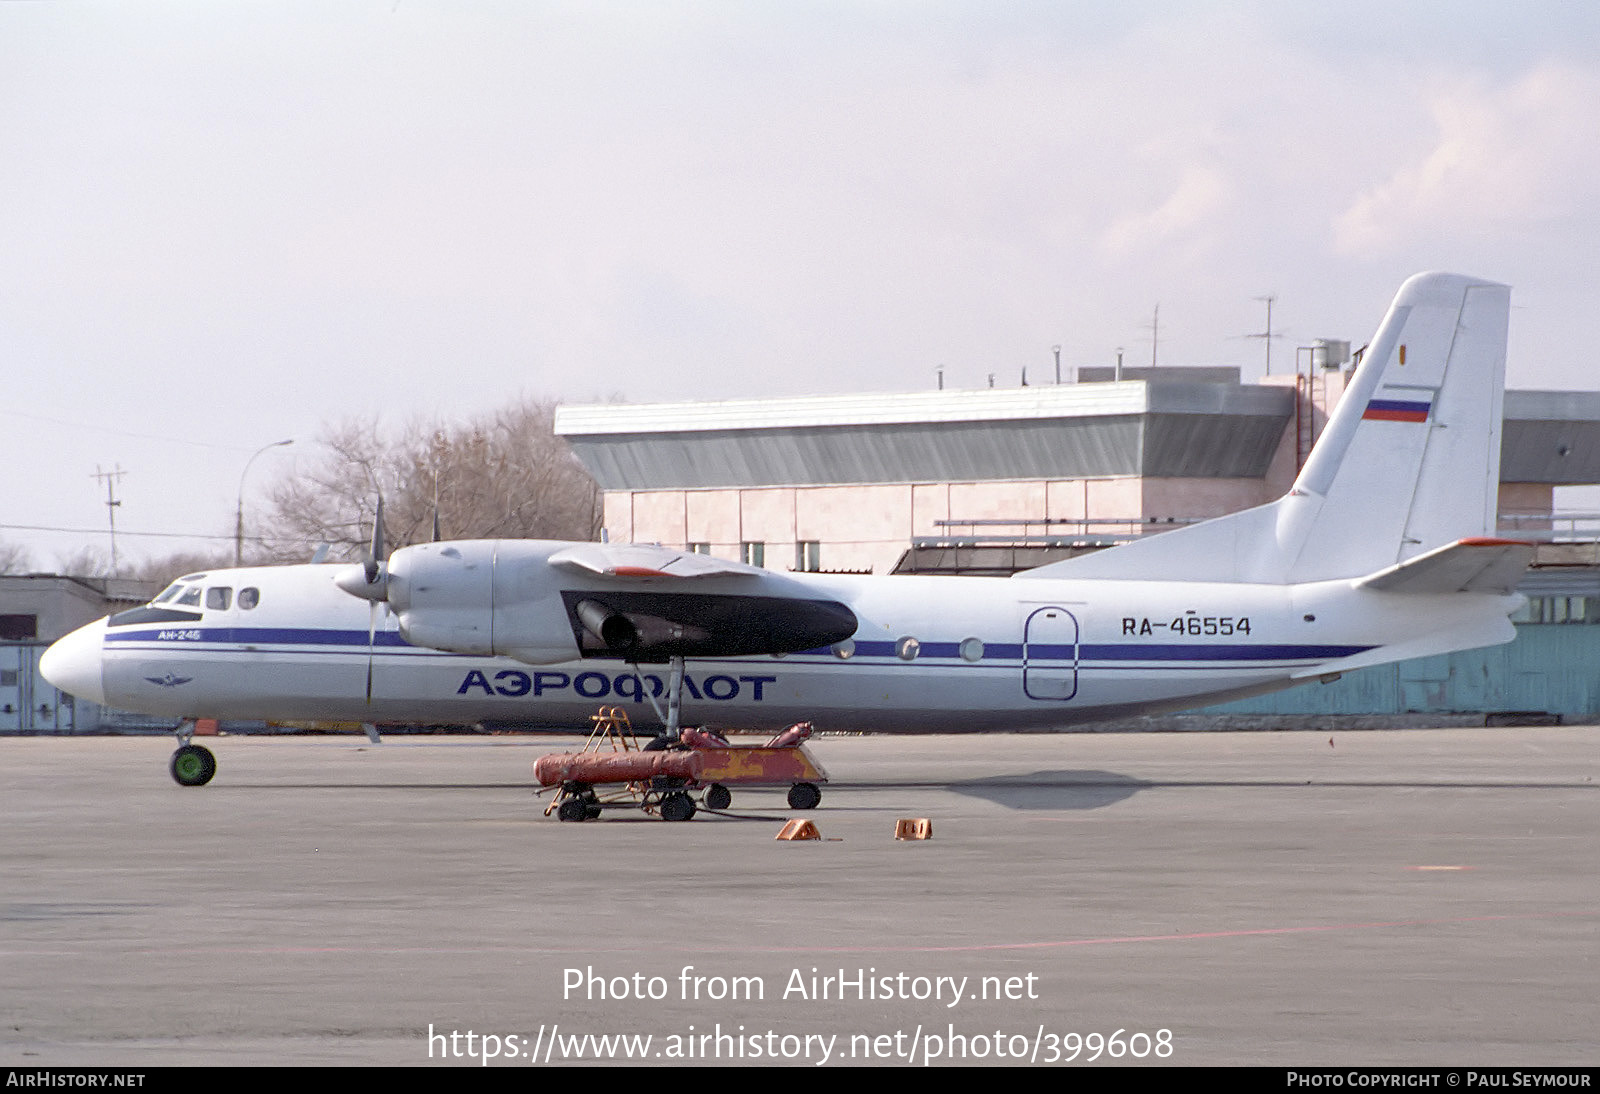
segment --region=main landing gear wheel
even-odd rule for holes
[[[175,781],[184,786],[203,786],[212,779],[216,771],[216,762],[212,753],[201,745],[185,744],[176,750],[171,759],[170,770]]]
[[[692,819],[696,811],[696,806],[687,793],[678,792],[666,796],[660,806],[660,814],[663,819],[669,821],[686,821]]]
[[[801,810],[813,809],[820,803],[821,793],[818,787],[810,783],[796,783],[790,789],[787,796],[788,804],[792,809]]]
[[[713,784],[706,791],[703,799],[705,808],[714,811],[722,811],[727,809],[731,803],[731,791],[721,784]]]

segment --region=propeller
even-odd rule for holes
[[[370,705],[372,700],[374,655],[377,618],[380,604],[387,601],[389,577],[384,560],[383,498],[380,492],[377,502],[370,545],[359,569],[353,567],[335,577],[335,584],[346,593],[369,600],[369,642],[365,689],[366,702]]]

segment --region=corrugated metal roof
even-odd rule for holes
[[[1293,390],[1279,386],[1197,383],[1165,378],[1155,381],[1054,385],[1027,388],[638,405],[618,404],[558,408],[555,425],[604,489],[683,489],[759,486],[1090,478],[1116,476],[1223,478],[1263,476],[1293,413]],[[1600,393],[1513,391],[1506,394],[1502,481],[1563,484],[1600,483]]]
[[[659,489],[755,486],[1056,479],[1140,475],[1200,477],[1249,477],[1263,475],[1293,410],[1293,393],[1282,388],[1173,382],[1128,382],[997,391],[933,393],[933,397],[879,396],[738,403],[562,408],[556,426],[604,489]]]

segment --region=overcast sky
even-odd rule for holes
[[[310,453],[323,424],[349,415],[468,415],[524,393],[569,401],[702,399],[932,388],[940,364],[952,388],[1046,380],[1059,343],[1065,367],[1149,358],[1152,310],[1160,304],[1161,364],[1237,364],[1251,380],[1264,370],[1264,294],[1276,293],[1274,370],[1318,336],[1365,342],[1402,279],[1422,269],[1450,269],[1512,283],[1511,387],[1592,389],[1600,259],[1600,5],[1583,0],[1400,2],[551,3],[396,0],[247,3],[11,0],[0,7],[0,426],[11,443],[0,468],[0,542],[25,544],[39,570],[104,535],[29,531],[17,525],[103,530],[107,512],[95,469],[121,465],[119,529],[230,535],[240,475],[255,448],[291,436],[298,444],[260,457],[249,478],[257,489]],[[187,541],[118,537],[123,557],[167,553]]]

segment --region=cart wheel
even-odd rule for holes
[[[667,795],[663,800],[660,806],[660,814],[664,820],[673,821],[686,821],[692,819],[696,811],[695,802],[685,793],[680,792]]]
[[[813,809],[819,804],[821,797],[821,791],[812,783],[799,783],[793,785],[788,792],[787,799],[790,807],[797,810]]]
[[[585,814],[583,819],[588,820],[596,819],[601,816],[602,810],[600,805],[592,802],[588,802],[585,807]]]
[[[726,810],[731,803],[731,791],[721,784],[712,784],[706,791],[704,795],[704,804],[707,809],[714,811]]]
[[[589,808],[582,800],[570,797],[562,801],[557,811],[558,819],[564,822],[579,822],[588,818]]]

